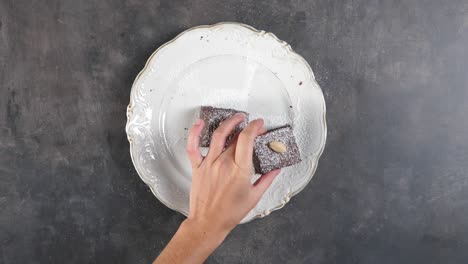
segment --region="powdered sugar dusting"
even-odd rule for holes
[[[295,164],[301,161],[300,152],[295,140],[292,128],[288,125],[286,126],[268,131],[266,134],[260,136],[255,140],[254,153],[254,165],[256,173],[264,174],[273,170]],[[278,153],[272,150],[268,145],[271,141],[277,141],[283,143],[287,147],[287,151],[283,153]]]

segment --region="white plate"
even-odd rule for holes
[[[199,106],[204,105],[238,109],[251,113],[251,118],[264,117],[267,128],[272,128],[291,123],[304,161],[288,168],[284,168],[257,206],[241,221],[245,223],[256,217],[262,217],[284,206],[291,197],[303,189],[311,179],[317,166],[318,160],[324,148],[326,137],[325,104],[322,92],[315,79],[311,68],[301,56],[295,53],[287,43],[278,39],[275,35],[238,23],[221,23],[210,26],[200,26],[185,31],[153,53],[133,84],[130,101],[127,112],[128,119],[126,128],[133,162],[138,173],[160,201],[169,207],[186,215],[189,211],[189,193],[191,181],[190,163],[185,152],[187,130],[198,115]]]

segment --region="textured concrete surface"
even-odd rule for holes
[[[132,81],[150,55],[157,47],[189,27],[223,21],[239,21],[274,33],[289,43],[309,61],[325,94],[328,110],[328,142],[317,172],[311,183],[283,209],[265,218],[237,228],[206,263],[468,263],[468,60],[468,2],[464,0],[443,1],[437,0],[342,0],[144,1],[0,0],[0,263],[149,263],[166,244],[183,218],[157,201],[138,177],[133,168],[124,131],[126,106]]]

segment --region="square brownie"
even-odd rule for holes
[[[248,122],[249,114],[245,112],[233,109],[217,108],[209,106],[201,106],[200,111],[200,118],[205,122],[205,126],[201,133],[200,140],[200,147],[209,147],[213,133],[220,124],[223,121],[233,116],[238,113],[241,113],[245,115],[244,121],[237,126],[232,133],[228,138],[226,142],[226,147],[230,142],[234,135],[240,132],[247,126]]]
[[[295,139],[291,126],[288,125],[267,131],[266,133],[257,137],[255,141],[254,148],[253,162],[254,164],[255,173],[264,174],[273,170],[293,165],[301,161],[300,152]]]

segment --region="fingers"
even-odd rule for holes
[[[203,157],[200,152],[199,147],[200,135],[204,127],[204,123],[202,119],[197,119],[195,123],[191,129],[190,130],[187,143],[186,149],[190,160],[192,164],[192,167],[199,167],[202,161],[203,161]]]
[[[263,175],[254,183],[253,190],[253,196],[256,202],[258,202],[276,177],[281,171],[280,169],[277,169]]]
[[[207,158],[211,160],[215,160],[223,151],[226,144],[226,141],[229,136],[237,125],[239,125],[244,119],[246,117],[242,114],[237,114],[222,122],[221,124],[213,133],[208,154],[207,153]]]
[[[234,158],[235,152],[236,147],[239,134],[235,134],[231,141],[229,145],[220,156],[220,157],[223,156],[230,157],[231,161]]]
[[[232,139],[229,145],[220,156],[230,157],[231,160],[235,158],[235,153],[239,134],[236,134]],[[267,131],[263,126],[259,131],[259,135],[266,133]]]
[[[244,168],[250,168],[252,163],[252,159],[254,143],[255,138],[259,135],[264,131],[263,127],[264,123],[263,119],[258,119],[249,123],[243,131],[239,134],[236,147],[235,154],[235,162],[239,167]]]

